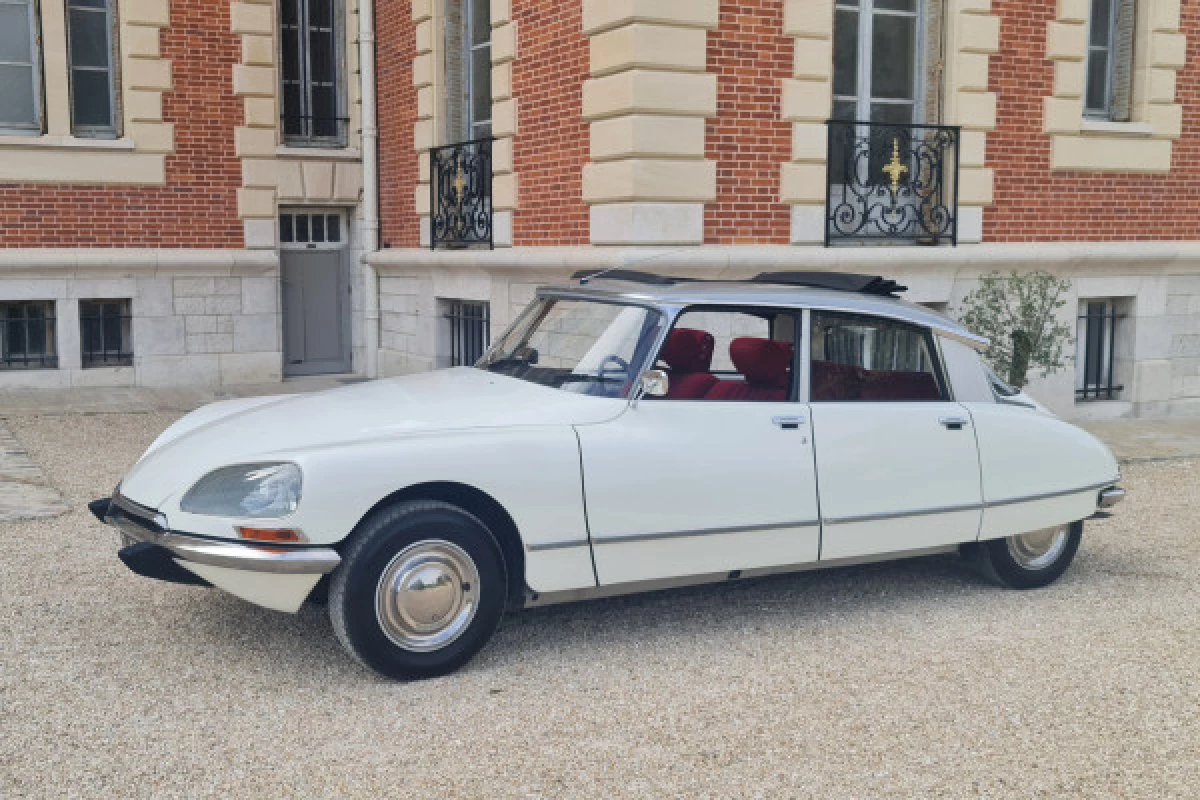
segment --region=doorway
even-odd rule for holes
[[[280,223],[284,376],[295,376],[346,373],[352,370],[351,331],[351,285],[346,215],[341,211],[307,210],[281,212]]]

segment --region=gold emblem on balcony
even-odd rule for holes
[[[882,168],[882,172],[890,176],[891,182],[891,189],[894,194],[899,188],[900,181],[903,175],[908,172],[908,167],[902,163],[900,159],[898,138],[894,138],[893,143],[893,152],[891,161]]]

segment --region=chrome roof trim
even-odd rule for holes
[[[841,291],[793,286],[731,282],[684,282],[672,285],[654,285],[605,280],[600,278],[586,285],[558,285],[542,287],[538,291],[539,296],[600,300],[677,308],[696,305],[751,306],[770,308],[807,308],[812,310],[863,314],[901,321],[928,328],[943,336],[961,342],[978,351],[985,351],[990,343],[988,339],[972,333],[950,318],[919,305],[895,298]]]

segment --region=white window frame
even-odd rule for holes
[[[4,62],[20,66],[31,66],[31,71],[34,119],[30,125],[0,125],[0,135],[41,136],[45,126],[45,116],[43,92],[43,64],[41,40],[41,10],[39,0],[0,0],[0,5],[27,6],[29,10],[30,29],[29,33],[32,44],[31,63],[17,62]]]
[[[342,0],[331,0],[333,23],[331,34],[333,46],[335,109],[335,133],[332,137],[313,134],[314,119],[312,115],[312,90],[313,82],[309,33],[310,29],[308,7],[310,0],[289,0],[297,5],[298,49],[301,72],[299,77],[301,133],[287,133],[285,122],[291,109],[285,108],[285,67],[283,45],[283,16],[281,7],[279,13],[279,29],[280,137],[285,145],[291,147],[345,147],[347,143],[348,116],[346,91],[345,28],[344,6]]]
[[[1084,118],[1096,120],[1110,120],[1112,115],[1114,72],[1116,60],[1115,45],[1117,37],[1116,25],[1118,6],[1117,0],[1109,0],[1109,14],[1107,20],[1096,20],[1094,13],[1096,0],[1091,0],[1089,11],[1089,22],[1087,30],[1087,57],[1085,61]],[[1088,97],[1091,93],[1091,62],[1096,53],[1104,53],[1107,60],[1107,66],[1104,77],[1103,97],[1104,103],[1102,108],[1088,107]],[[1107,28],[1106,42],[1102,45],[1092,45],[1093,33],[1099,24]]]
[[[472,44],[472,33],[474,29],[476,15],[482,7],[487,7],[490,0],[464,0],[463,13],[463,78],[465,107],[463,117],[468,140],[474,140],[490,138],[492,121],[491,109],[492,93],[489,79],[487,107],[489,111],[487,119],[475,119],[474,114],[476,93],[480,89],[475,86],[473,65],[477,54],[485,53],[490,70],[492,43],[490,32],[486,40],[478,44]]]
[[[90,6],[73,7],[75,0],[65,0],[65,27],[67,38],[66,55],[67,59],[68,82],[70,89],[70,116],[73,135],[79,138],[93,138],[116,139],[119,135],[119,119],[118,66],[119,62],[116,31],[117,17],[115,6],[117,0],[104,0],[104,8],[100,9]],[[73,27],[71,17],[74,10],[90,13],[101,13],[105,16],[106,50],[110,56],[107,69],[75,66],[71,60],[72,49],[70,39]],[[106,72],[108,77],[110,123],[106,125],[80,125],[75,122],[75,74],[80,71]]]
[[[856,86],[854,95],[834,95],[833,100],[834,104],[853,102],[855,106],[855,121],[870,122],[871,105],[912,105],[913,124],[918,124],[922,117],[925,86],[927,78],[922,68],[925,46],[926,0],[915,0],[915,12],[875,7],[875,0],[860,0],[856,3],[838,1],[835,6],[835,16],[837,10],[858,13]],[[876,15],[901,17],[913,19],[915,38],[913,54],[913,96],[911,101],[874,97],[873,92],[864,92],[864,88],[871,86],[873,63],[873,30]]]

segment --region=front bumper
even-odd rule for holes
[[[342,561],[336,550],[325,547],[269,546],[210,539],[167,529],[165,517],[154,510],[143,507],[117,493],[113,497],[94,501],[88,507],[101,521],[118,529],[128,544],[148,543],[166,550],[175,558],[191,564],[252,572],[280,575],[303,575],[320,576],[332,572]]]

